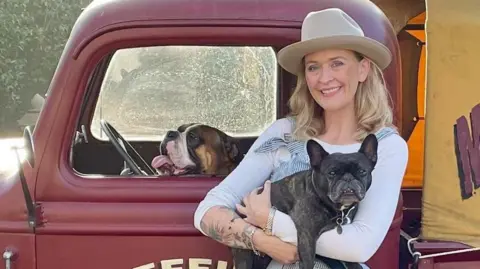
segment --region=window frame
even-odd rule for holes
[[[297,41],[298,29],[293,27],[262,26],[211,26],[181,27],[175,26],[148,28],[135,28],[117,29],[94,38],[90,43],[82,44],[81,48],[76,49],[76,60],[80,66],[75,70],[82,73],[81,80],[76,87],[80,87],[76,93],[76,98],[72,108],[70,122],[63,127],[68,129],[63,131],[66,137],[61,147],[60,162],[60,168],[63,180],[67,185],[80,187],[77,194],[80,198],[89,193],[89,189],[96,187],[104,188],[105,184],[120,189],[140,189],[149,193],[154,190],[171,190],[163,195],[183,195],[175,190],[196,186],[201,190],[208,190],[224,177],[210,177],[200,176],[196,177],[192,186],[192,177],[164,177],[166,180],[158,180],[158,176],[135,176],[135,180],[119,175],[87,175],[77,172],[73,167],[71,161],[75,140],[83,125],[87,126],[91,123],[101,84],[114,51],[124,48],[159,45],[212,45],[271,46],[276,53],[283,47]],[[276,119],[287,115],[287,101],[294,88],[296,78],[279,67],[277,62],[277,76]],[[136,191],[129,193],[120,190],[118,198],[139,197],[140,193]],[[90,143],[94,139],[89,128],[85,128],[85,135]],[[149,195],[144,198],[157,200],[157,193],[153,196]],[[205,32],[215,33],[205,38]],[[256,139],[256,137],[244,137],[244,139]],[[99,143],[110,143],[107,141],[95,141]]]

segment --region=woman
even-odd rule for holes
[[[273,258],[268,268],[282,268],[282,264],[290,264],[299,260],[296,249],[297,232],[290,216],[271,208],[269,192],[270,181],[275,181],[300,170],[309,169],[308,157],[303,146],[307,138],[313,138],[329,152],[357,152],[362,140],[368,133],[375,133],[379,140],[377,165],[373,173],[373,183],[360,205],[354,221],[343,226],[343,234],[338,234],[334,229],[321,235],[316,244],[316,253],[320,256],[338,260],[364,263],[374,254],[384,239],[395,213],[402,181],[408,160],[408,150],[406,142],[399,136],[392,124],[392,110],[388,103],[388,93],[381,71],[391,63],[391,55],[388,49],[380,43],[364,36],[362,29],[354,20],[340,9],[332,8],[308,14],[302,25],[302,40],[281,50],[278,56],[279,63],[284,69],[298,76],[297,86],[290,100],[291,116],[274,122],[255,142],[240,165],[223,181],[209,192],[195,212],[195,226],[206,235],[228,246],[253,249],[257,253],[261,252]],[[258,196],[253,190],[263,185],[266,191]],[[235,208],[247,217],[243,220],[235,212]],[[239,205],[243,198],[245,208]]]

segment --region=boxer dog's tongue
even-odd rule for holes
[[[169,157],[164,155],[160,155],[158,156],[157,156],[152,160],[151,165],[154,168],[160,168],[164,166],[165,165],[173,165],[173,163],[169,158]]]
[[[176,167],[175,165],[168,156],[164,155],[161,155],[157,156],[152,160],[151,165],[153,168],[158,170],[164,173],[166,173],[170,175],[180,175],[182,174],[187,170]]]
[[[158,155],[160,156],[157,156],[152,160],[151,165],[153,168],[158,170],[163,173],[170,174],[172,174],[174,171],[174,165],[172,161],[170,160],[168,156],[162,155]]]

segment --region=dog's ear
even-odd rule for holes
[[[324,158],[329,155],[319,143],[312,139],[311,139],[307,141],[306,148],[310,159],[310,163],[312,167],[319,167]]]
[[[226,153],[227,153],[228,157],[232,160],[237,164],[243,159],[243,157],[240,151],[239,146],[238,140],[222,132],[221,133],[221,138],[222,138]]]
[[[367,158],[374,164],[372,165],[376,165],[377,159],[377,155],[378,141],[375,135],[373,134],[369,134],[363,141],[359,150],[360,153],[362,153],[367,156]]]

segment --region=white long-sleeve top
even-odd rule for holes
[[[379,140],[377,163],[373,172],[372,184],[365,197],[359,204],[358,210],[352,223],[343,225],[343,232],[339,235],[335,229],[323,233],[316,242],[316,254],[338,260],[364,263],[376,252],[383,240],[392,222],[397,205],[402,181],[408,161],[408,149],[406,141],[397,134],[392,134]],[[235,209],[235,205],[241,202],[244,196],[257,187],[262,186],[281,162],[288,161],[291,157],[289,151],[283,148],[267,153],[257,153],[253,151],[266,141],[274,137],[282,137],[287,133],[292,133],[292,124],[288,119],[284,118],[276,121],[265,130],[254,143],[239,166],[220,183],[209,191],[204,199],[199,205],[194,216],[194,224],[196,228],[206,235],[200,225],[202,219],[207,210],[212,207],[221,205]],[[273,234],[286,242],[297,244],[297,230],[290,216],[282,212],[277,211],[273,221]],[[362,143],[343,145],[332,145],[316,139],[328,153],[339,152],[346,153],[358,151]],[[268,268],[281,268],[280,264],[276,266],[271,264]]]

